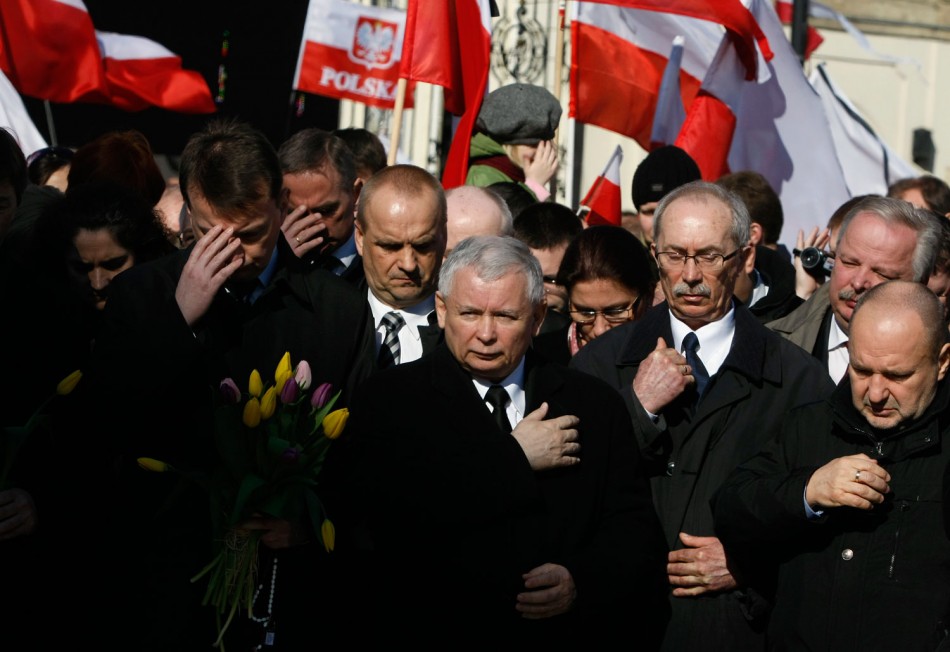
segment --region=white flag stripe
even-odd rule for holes
[[[102,56],[118,60],[133,60],[177,57],[179,56],[160,44],[145,37],[101,31],[97,30],[96,34]]]

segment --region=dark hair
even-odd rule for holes
[[[283,174],[295,174],[319,171],[330,165],[340,176],[340,182],[345,190],[352,189],[357,177],[356,162],[352,152],[343,140],[332,133],[316,128],[308,128],[297,132],[280,146],[277,152]]]
[[[27,167],[26,160],[22,150],[13,133],[8,128],[0,128],[0,180],[9,180],[14,190],[18,205],[22,198],[23,192],[28,184]]]
[[[611,279],[648,299],[647,306],[651,305],[657,281],[648,251],[637,237],[622,227],[606,225],[588,227],[574,238],[566,250],[557,275],[557,282],[569,291],[578,282],[602,279]]]
[[[444,189],[439,180],[423,168],[414,165],[404,164],[399,164],[388,166],[368,179],[361,191],[356,220],[360,225],[365,226],[365,208],[371,204],[373,196],[380,187],[390,186],[395,188],[401,193],[408,196],[416,196],[425,189],[430,190],[436,197],[443,230],[447,221],[447,207]]]
[[[513,181],[509,182],[494,182],[487,187],[498,194],[505,202],[508,206],[514,219],[526,208],[538,203],[536,196],[529,190],[521,184]]]
[[[67,193],[84,184],[99,181],[109,181],[126,187],[137,193],[151,205],[155,205],[161,197],[165,188],[164,176],[155,160],[153,152],[148,140],[142,133],[133,130],[106,133],[78,148],[73,155],[70,169],[67,179]]]
[[[887,197],[898,198],[905,192],[912,189],[918,189],[929,208],[941,215],[947,215],[950,211],[950,185],[933,175],[922,175],[920,176],[898,180],[889,186],[887,193]]]
[[[38,255],[46,257],[53,265],[62,265],[73,245],[73,240],[80,230],[100,231],[107,230],[119,244],[133,255],[136,265],[176,251],[170,240],[170,234],[159,217],[145,199],[127,187],[108,181],[93,181],[76,187],[48,207],[38,219],[35,236],[33,241]]]
[[[27,159],[29,181],[36,185],[44,186],[52,174],[71,163],[74,154],[73,150],[65,147],[51,146],[34,151]]]
[[[524,242],[532,249],[548,249],[560,246],[570,242],[584,230],[583,224],[578,216],[568,207],[554,202],[536,202],[531,206],[525,208],[514,220],[514,233],[516,237]]]
[[[263,133],[248,124],[232,118],[209,121],[204,129],[190,138],[182,154],[179,171],[180,187],[186,203],[191,209],[191,193],[196,192],[217,210],[229,215],[248,210],[266,196],[279,203],[283,185],[281,169],[276,150]]]
[[[370,176],[374,174],[387,166],[387,153],[382,143],[377,135],[367,129],[355,127],[336,129],[333,134],[343,140],[352,153],[358,171],[364,170],[368,172]]]
[[[738,195],[744,202],[749,212],[751,221],[757,223],[762,227],[764,244],[775,244],[780,236],[784,222],[783,208],[779,197],[768,181],[762,174],[752,171],[741,171],[725,175],[715,182]]]

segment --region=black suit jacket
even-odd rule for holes
[[[649,650],[665,626],[665,547],[623,403],[607,384],[527,354],[525,387],[528,413],[549,402],[548,418],[571,413],[580,417],[581,463],[572,467],[535,473],[514,437],[499,431],[468,375],[444,345],[423,359],[374,374],[354,399],[348,435],[357,503],[351,508],[363,521],[380,566],[373,593],[383,598],[377,616],[414,631],[421,627],[434,643],[458,643],[460,638],[504,635],[504,640],[566,642],[623,631],[634,632]],[[569,614],[546,620],[525,620],[515,611],[516,595],[524,589],[522,574],[547,562],[567,566],[577,586],[577,603]]]

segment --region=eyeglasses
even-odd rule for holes
[[[684,267],[687,260],[692,259],[700,270],[706,272],[715,272],[721,270],[725,261],[729,260],[737,255],[743,249],[740,247],[731,253],[726,255],[715,253],[703,253],[692,255],[688,255],[678,252],[660,252],[656,253],[656,257],[659,263],[664,267],[668,269],[679,269]]]
[[[633,303],[624,307],[620,307],[608,308],[604,310],[570,310],[569,313],[573,321],[580,325],[591,325],[596,319],[597,315],[602,315],[607,322],[611,324],[620,324],[630,320],[633,314],[635,314],[643,296],[636,299]]]

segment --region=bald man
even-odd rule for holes
[[[791,411],[776,439],[733,472],[714,499],[715,526],[737,573],[776,589],[768,639],[778,649],[944,649],[950,642],[947,616],[950,612],[950,535],[947,528],[945,488],[950,449],[942,440],[950,434],[946,413],[950,397],[950,384],[946,379],[950,356],[942,307],[935,295],[922,283],[896,280],[873,286],[859,298],[851,316],[848,373],[829,400]]]
[[[472,186],[459,186],[446,191],[448,217],[447,228],[448,233],[445,254],[446,258],[454,247],[467,237],[485,235],[505,236],[513,234],[513,221],[510,209],[500,195],[487,188]]]

